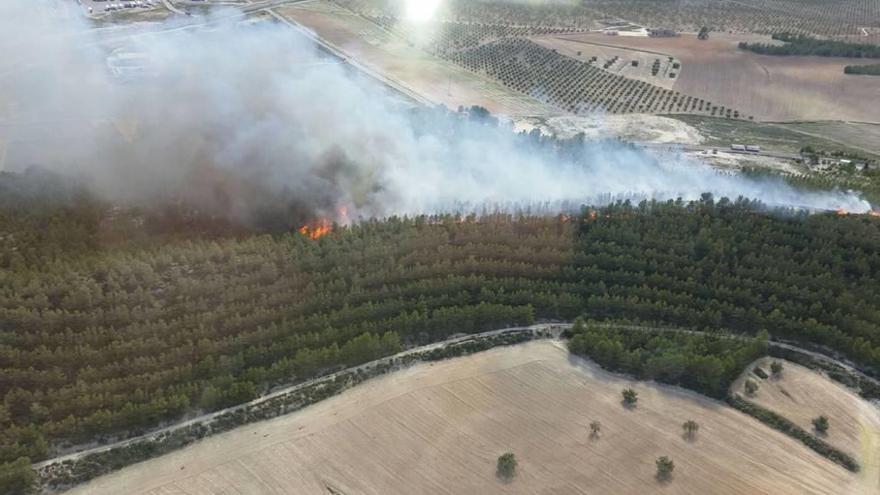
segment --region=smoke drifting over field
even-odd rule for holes
[[[0,118],[13,124],[0,128],[24,152],[7,159],[7,170],[37,165],[84,178],[100,193],[115,201],[146,202],[179,198],[245,221],[267,214],[273,223],[294,225],[320,217],[337,219],[447,210],[466,205],[578,202],[633,197],[693,199],[708,191],[718,196],[757,198],[769,204],[866,211],[870,205],[853,194],[838,192],[799,192],[781,182],[720,175],[703,166],[675,156],[659,156],[614,143],[585,143],[576,155],[559,156],[508,131],[471,118],[455,117],[439,111],[413,112],[377,84],[320,54],[312,42],[286,26],[266,23],[242,28],[237,19],[217,22],[208,29],[181,29],[109,43],[89,30],[73,3],[44,0],[4,0],[0,7]],[[110,75],[106,59],[112,48],[121,48],[149,61],[151,81],[121,83]]]

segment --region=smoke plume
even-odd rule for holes
[[[169,22],[141,30],[91,29],[73,2],[45,0],[4,0],[0,6],[0,142],[6,142],[5,169],[16,170],[36,165],[86,180],[97,192],[112,201],[138,203],[181,199],[246,222],[267,214],[273,223],[291,226],[325,216],[337,220],[396,214],[433,212],[484,205],[553,204],[606,201],[622,197],[695,199],[705,192],[728,197],[746,196],[773,205],[866,211],[870,205],[851,192],[801,192],[781,182],[718,174],[704,165],[677,155],[658,155],[612,142],[586,142],[569,145],[563,153],[483,119],[437,110],[416,110],[385,88],[321,52],[308,38],[278,23],[243,24],[227,11],[207,27],[191,28]]]

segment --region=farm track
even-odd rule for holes
[[[360,370],[368,370],[377,366],[386,365],[397,359],[410,355],[441,348],[470,340],[476,340],[508,333],[529,331],[533,333],[550,331],[554,339],[559,339],[564,331],[572,327],[572,323],[543,323],[525,327],[512,327],[448,339],[443,341],[406,350],[394,355],[354,367],[342,370],[297,384],[291,385],[272,391],[249,402],[185,420],[157,429],[141,435],[112,443],[68,453],[34,464],[36,470],[50,465],[79,459],[88,455],[126,446],[194,425],[207,423],[222,415],[231,413],[266,402],[275,398],[302,390],[319,383],[331,381],[338,376]],[[816,359],[839,366],[880,386],[880,382],[866,375],[849,363],[828,355],[802,348],[791,343],[771,341],[769,345],[808,355]],[[694,335],[722,335],[729,338],[745,340],[750,337],[733,334],[722,334],[674,328],[663,328],[629,325],[600,324],[599,327],[613,328],[626,331],[637,332],[682,333]]]

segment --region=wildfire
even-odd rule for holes
[[[868,214],[873,217],[880,217],[880,210],[873,210],[868,212]]]
[[[841,208],[836,211],[836,214],[839,216],[845,216],[849,215],[849,212],[844,209]]]
[[[302,235],[307,237],[312,240],[315,240],[327,235],[333,231],[332,224],[328,219],[321,219],[317,221],[303,226],[298,229],[298,232]]]

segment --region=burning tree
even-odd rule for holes
[[[302,235],[312,240],[315,240],[327,235],[332,232],[333,226],[331,222],[325,219],[322,219],[312,223],[304,225],[297,230]]]

